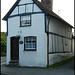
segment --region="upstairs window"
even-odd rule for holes
[[[24,40],[24,50],[27,51],[35,51],[36,49],[36,37],[32,36],[28,37],[25,37]]]
[[[21,22],[20,26],[22,27],[27,26],[31,26],[31,15],[24,15],[26,16],[21,16]]]

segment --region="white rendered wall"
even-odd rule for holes
[[[64,47],[64,51],[71,51],[71,40],[70,39],[66,39],[56,35],[56,36],[49,34],[49,39],[50,41],[49,41],[50,44],[49,44],[50,46],[49,46],[49,51],[52,51],[52,40],[53,40],[53,50],[55,52],[55,48],[56,48],[56,51],[63,52],[63,47]],[[72,28],[69,26],[66,27],[66,25],[63,23],[58,21],[58,20],[56,20],[54,18],[51,17],[50,19],[50,23],[49,23],[49,32],[53,32],[53,33],[59,34],[59,35],[66,36],[66,37],[71,38],[72,37],[71,35],[72,35]],[[67,28],[68,29],[69,28],[70,29],[70,37],[67,35],[68,34],[68,30],[66,30],[67,32],[65,33],[65,28]],[[65,40],[68,40],[65,42]],[[66,45],[66,42],[67,42],[67,45]],[[56,43],[56,46],[55,46],[55,43]],[[52,37],[54,37],[52,38]],[[66,34],[67,33],[67,34]]]
[[[69,26],[65,26],[67,25],[63,23],[58,20],[54,19],[56,18],[50,17],[50,21],[49,25],[50,23],[49,27],[49,31],[55,33],[60,34],[58,35],[62,35],[67,37],[69,36],[67,34],[65,35],[65,28],[67,28],[66,30],[67,32],[66,33],[68,33],[68,28],[70,30],[70,34],[72,35],[72,28]],[[71,36],[69,37],[71,38]],[[48,18],[47,17],[47,19],[48,19]]]
[[[63,54],[63,50],[66,51],[71,51],[71,40],[68,39],[67,42],[69,44],[65,45],[65,38],[63,38],[59,36],[55,35],[57,36],[55,36],[51,34],[49,34],[49,52],[62,52],[62,53],[59,53],[49,54],[49,65],[51,65],[55,63],[59,62],[68,58],[74,55],[73,54],[72,52],[70,53],[64,53]],[[72,33],[71,35],[72,32],[72,28],[71,30],[70,26],[65,27],[67,26],[63,23],[59,21],[54,19],[55,18],[50,17],[49,28],[49,32],[52,32],[60,35],[65,36],[69,38],[71,38]],[[68,30],[66,30],[66,33],[65,32],[65,28],[69,29],[68,28],[70,29],[70,36],[69,36],[66,34],[67,32],[68,34]],[[48,22],[48,17],[47,20]],[[53,39],[53,43],[52,41]]]
[[[31,15],[31,26],[25,27],[20,27],[20,17],[13,17],[8,19],[8,26],[9,24],[8,29],[8,37],[9,35],[8,39],[11,37],[18,35],[21,35],[21,39],[20,37],[19,41],[23,41],[23,44],[19,44],[19,65],[22,66],[31,66],[46,67],[47,65],[47,49],[46,51],[47,47],[47,39],[45,31],[45,26],[44,22],[45,18],[44,20],[44,14],[42,13],[40,14],[35,14]],[[24,37],[26,37],[27,36],[36,36],[37,38],[37,47],[36,51],[24,51]],[[9,44],[8,49],[8,53],[10,51],[9,47],[11,46]],[[7,58],[10,58],[9,54],[11,53],[9,53]],[[10,60],[8,60],[7,62],[8,64]]]
[[[41,12],[43,10],[40,10],[40,9],[35,3],[34,6],[34,12]]]
[[[8,65],[11,58],[10,57],[10,38],[11,37],[7,36],[7,48],[6,52],[7,56],[6,54],[6,61],[7,59],[6,64],[7,65]]]
[[[18,5],[30,3],[34,3],[33,2],[32,0],[21,0]]]
[[[73,55],[72,51],[71,53],[59,53],[53,54],[49,54],[49,65],[50,65],[60,62],[69,58],[73,56]]]
[[[11,15],[15,15],[18,14],[18,5],[13,11],[11,14]]]
[[[19,9],[19,14],[24,13],[25,13],[25,6],[23,5],[24,6],[20,6]]]

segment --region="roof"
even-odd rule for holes
[[[48,14],[53,17],[63,22],[64,23],[65,23],[73,28],[73,26],[69,24],[69,23],[64,20],[59,16],[56,14],[51,10],[47,7],[48,6],[43,3],[38,1],[39,0],[34,0],[34,1],[41,9],[45,11],[46,14]]]
[[[55,18],[68,25],[73,28],[73,26],[68,23],[59,16],[53,12],[53,11],[48,8],[46,4],[43,3],[38,1],[39,0],[33,0],[34,2],[35,3],[36,3],[38,7],[42,10],[43,10],[43,12]],[[21,0],[17,0],[10,10],[9,11],[4,17],[3,20],[7,20],[9,16],[18,4],[20,1]]]

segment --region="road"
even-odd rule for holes
[[[7,66],[4,64],[1,65],[1,71],[2,75],[74,75],[74,68],[73,70],[74,66],[74,61],[72,60],[66,64],[56,68],[48,68],[50,69],[42,68],[31,68],[21,67]],[[5,58],[2,58],[2,61],[0,62],[5,63]]]

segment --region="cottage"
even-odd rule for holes
[[[16,2],[9,11],[4,17],[3,20],[7,21],[7,56],[6,60],[7,60],[6,64],[9,65],[10,63],[14,63],[18,62],[19,66],[28,66],[45,67],[49,65],[51,65],[55,63],[63,60],[68,58],[72,56],[72,26],[64,20],[59,16],[52,11],[52,5],[53,1],[51,0],[41,0],[41,2],[40,2],[37,0],[17,0]]]

